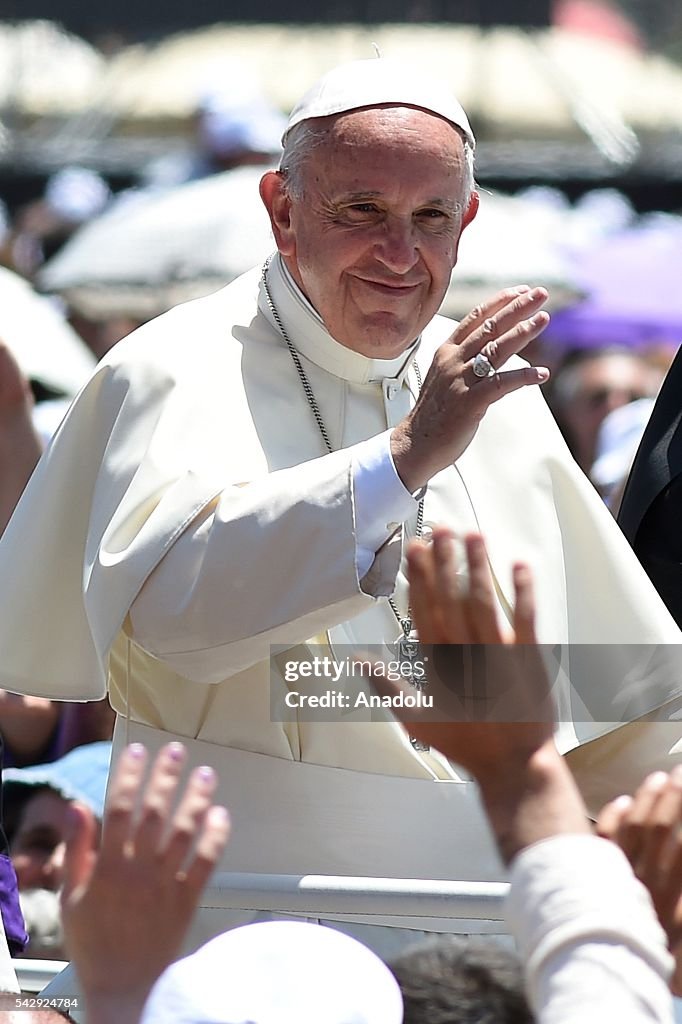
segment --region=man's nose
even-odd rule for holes
[[[419,259],[419,249],[417,235],[413,224],[398,218],[389,218],[382,224],[382,234],[377,244],[376,253],[381,262],[394,273],[405,274],[416,265]]]
[[[55,891],[59,889],[62,883],[64,865],[65,843],[61,842],[50,853],[44,852],[29,854],[21,854],[14,859],[14,864],[19,890],[39,888]]]

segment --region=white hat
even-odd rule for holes
[[[283,144],[289,131],[300,121],[383,104],[393,104],[417,107],[445,118],[460,129],[473,147],[475,140],[466,113],[445,82],[428,75],[421,69],[394,59],[380,57],[353,61],[336,67],[321,78],[307,91],[292,112],[282,140]]]
[[[204,144],[211,153],[228,156],[245,150],[266,155],[280,153],[280,138],[285,122],[284,116],[269,105],[265,99],[256,97],[243,101],[236,100],[233,93],[217,91],[205,95],[200,106],[199,133]]]
[[[324,925],[290,921],[271,921],[244,926],[221,934],[190,955],[167,968],[153,988],[142,1015],[141,1024],[247,1024],[402,1024],[403,1004],[397,981],[383,962],[359,941]]]
[[[62,218],[74,224],[81,224],[101,212],[112,197],[108,184],[100,174],[88,168],[77,166],[67,166],[54,173],[48,180],[45,190],[45,200],[53,211]]]
[[[612,410],[605,418],[600,427],[596,445],[596,457],[590,472],[590,477],[597,486],[605,490],[612,488],[620,482],[628,472],[637,450],[655,402],[654,398],[642,398]]]

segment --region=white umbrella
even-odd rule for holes
[[[577,284],[574,266],[560,250],[560,244],[567,232],[567,226],[572,216],[571,209],[565,205],[483,191],[481,195],[478,215],[463,233],[460,243],[458,260],[441,311],[457,318],[497,291],[514,284],[543,285],[550,291],[549,308],[555,310],[575,301],[583,292]]]
[[[16,23],[0,22],[0,108],[16,110],[24,114],[37,115],[60,113],[72,113],[88,106],[106,67],[106,59],[84,40],[66,31],[51,21],[27,21]]]
[[[443,304],[443,311],[457,318],[494,292],[513,284],[544,285],[550,294],[548,306],[554,312],[585,298],[589,290],[583,268],[586,258],[610,236],[617,236],[635,223],[636,214],[626,197],[615,189],[597,189],[584,194],[573,206],[559,190],[546,187],[532,187],[514,196],[485,191],[481,192],[479,214],[462,235],[458,262],[453,273],[450,287]]]
[[[42,268],[38,284],[46,290],[60,293],[77,311],[96,319],[120,315],[147,319],[179,302],[213,292],[262,260],[275,249],[269,219],[259,197],[258,185],[265,167],[245,167],[165,190],[142,190],[128,194],[74,234],[60,252]]]
[[[207,85],[232,84],[236,93],[255,87],[283,110],[289,110],[309,85],[332,66],[347,60],[374,56],[374,42],[385,56],[408,59],[446,77],[475,123],[486,124],[486,133],[510,137],[525,131],[535,134],[588,134],[606,151],[618,156],[633,142],[628,130],[682,129],[682,69],[660,56],[640,53],[621,44],[557,28],[533,31],[510,28],[481,29],[454,25],[431,24],[351,25],[329,26],[217,25],[166,38],[154,46],[128,48],[114,58],[109,68],[114,83],[107,102],[120,118],[135,120],[182,119],[190,116]]]
[[[26,376],[68,396],[73,396],[90,376],[95,363],[94,357],[85,344],[65,320],[53,301],[36,293],[27,281],[5,268],[0,268],[0,338],[8,345]]]

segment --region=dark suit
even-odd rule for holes
[[[628,480],[618,516],[618,522],[652,581],[678,624],[682,627],[682,349],[680,347],[665,379],[636,455]]]

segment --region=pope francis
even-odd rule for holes
[[[260,193],[270,215],[277,251],[266,263],[214,295],[178,307],[129,335],[104,359],[73,405],[33,477],[0,544],[0,641],[3,687],[72,701],[99,698],[108,686],[118,717],[116,744],[136,739],[155,749],[177,736],[189,745],[191,762],[216,767],[233,817],[233,838],[222,865],[226,871],[477,880],[503,877],[470,781],[456,766],[411,739],[396,721],[330,714],[323,720],[291,709],[288,694],[321,685],[303,674],[294,683],[285,665],[305,663],[313,649],[341,662],[349,650],[381,642],[409,652],[411,623],[401,556],[403,543],[440,523],[485,534],[501,617],[510,619],[513,562],[523,558],[535,573],[540,642],[562,646],[563,679],[558,690],[560,740],[593,806],[675,759],[682,680],[673,672],[633,672],[621,644],[639,644],[658,651],[681,636],[597,495],[571,459],[539,392],[548,371],[528,365],[517,355],[547,324],[545,289],[519,284],[483,304],[458,325],[436,314],[457,259],[459,237],[476,216],[478,197],[473,185],[473,136],[465,113],[443,85],[382,57],[338,67],[309,90],[290,117],[280,169],[264,175]],[[597,675],[577,683],[570,663],[579,645],[594,645]],[[201,938],[225,926],[224,911],[206,909]],[[468,923],[449,918],[438,927],[468,931]],[[376,920],[359,912],[347,919],[364,925]]]

